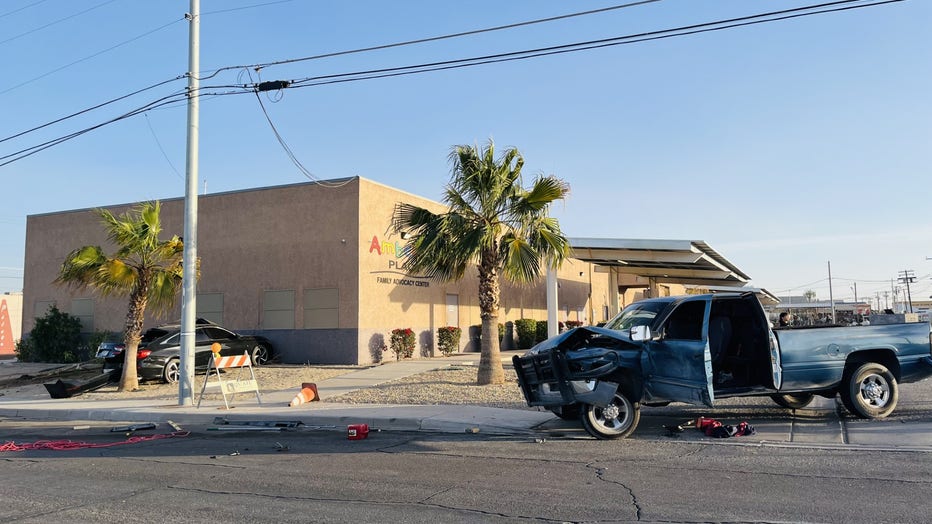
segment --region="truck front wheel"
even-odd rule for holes
[[[598,439],[613,439],[624,438],[632,434],[636,428],[640,417],[639,404],[630,400],[620,389],[615,394],[611,402],[605,407],[590,405],[582,405],[581,416],[582,424],[589,434]]]
[[[898,400],[898,385],[894,376],[885,366],[877,363],[870,362],[861,365],[852,372],[846,374],[840,389],[841,398],[847,410],[857,417],[873,419],[886,417],[894,411]]]

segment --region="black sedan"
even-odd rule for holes
[[[180,351],[181,337],[179,325],[167,325],[149,329],[143,336],[137,351],[137,371],[140,379],[160,379],[169,383],[177,383],[180,372]],[[240,335],[214,324],[199,323],[195,327],[195,371],[206,372],[212,353],[211,348],[214,343],[219,343],[221,347],[220,354],[224,356],[249,354],[253,365],[264,365],[272,359],[272,346],[269,340],[260,336]],[[104,348],[102,344],[96,356],[104,358],[104,372],[121,368],[124,362],[123,345],[119,344]]]

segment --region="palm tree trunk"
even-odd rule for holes
[[[147,304],[148,280],[140,274],[139,281],[131,294],[129,306],[124,329],[124,361],[120,383],[118,391],[136,391],[139,387],[137,368],[137,351],[141,336],[145,309]]]
[[[479,268],[479,298],[480,316],[482,320],[481,337],[481,352],[477,380],[477,385],[504,384],[504,370],[501,362],[500,347],[498,332],[498,318],[500,299],[500,290],[495,259],[495,249],[489,249],[484,252]]]

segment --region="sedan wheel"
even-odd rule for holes
[[[165,365],[163,369],[162,376],[163,381],[167,383],[174,384],[178,382],[180,378],[180,364],[178,359],[170,359]]]
[[[587,432],[598,439],[613,439],[624,438],[632,434],[636,428],[640,417],[639,403],[633,403],[623,392],[617,391],[610,403],[604,407],[586,405],[582,411],[581,418],[583,425]]]
[[[270,357],[270,353],[269,349],[265,346],[261,344],[257,344],[251,351],[252,364],[255,366],[259,366],[264,365],[269,363]]]

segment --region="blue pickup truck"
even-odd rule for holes
[[[859,418],[884,418],[896,408],[899,384],[917,381],[932,375],[932,336],[929,323],[916,323],[866,326],[772,329],[762,305],[753,293],[720,293],[648,299],[629,305],[603,327],[590,326],[573,329],[538,344],[522,356],[512,358],[519,384],[529,406],[545,406],[563,419],[579,418],[587,432],[599,439],[623,438],[633,433],[640,419],[640,407],[682,402],[713,407],[716,399],[744,396],[769,396],[782,407],[797,409],[807,406],[816,395],[833,398],[838,394],[847,410]]]

